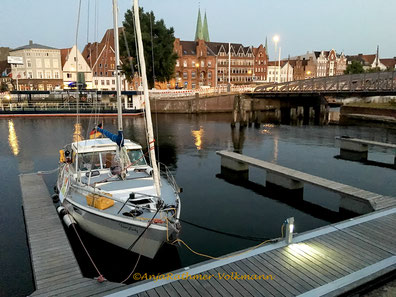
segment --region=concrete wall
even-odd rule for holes
[[[372,115],[387,116],[396,118],[396,111],[395,109],[373,108],[362,107],[346,106],[342,106],[341,109],[341,115],[355,114]]]
[[[234,97],[234,93],[229,95],[221,95],[210,97],[194,97],[167,99],[168,98],[154,99],[150,99],[150,103],[152,112],[165,113],[203,113],[226,112],[233,112]]]

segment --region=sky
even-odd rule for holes
[[[198,8],[201,8],[202,18],[206,10],[211,41],[241,43],[247,46],[264,44],[267,36],[270,59],[274,59],[275,47],[272,39],[275,34],[280,36],[279,46],[282,58],[304,54],[308,51],[315,51],[335,49],[348,55],[362,53],[367,54],[376,52],[377,45],[380,45],[380,58],[396,57],[396,0],[335,0],[331,1],[317,0],[241,0],[140,0],[139,4],[147,11],[153,11],[157,19],[164,19],[166,26],[175,28],[175,37],[185,40],[194,40]],[[75,44],[79,1],[81,1],[80,23],[78,34],[78,46],[81,50],[87,42],[101,41],[105,31],[113,26],[111,0],[0,0],[1,13],[0,22],[0,45],[14,48],[28,44],[30,39],[37,43],[57,48],[70,47]],[[125,12],[132,7],[132,0],[119,0],[119,24],[121,25]]]

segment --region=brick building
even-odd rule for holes
[[[116,90],[115,70],[115,66],[114,33],[114,29],[108,29],[105,33],[101,41],[101,42],[88,43],[84,48],[82,55],[85,59],[87,63],[92,70],[92,88],[100,90]],[[127,81],[124,76],[121,76],[121,90],[129,90],[129,85]],[[121,26],[118,31],[121,33],[123,29]]]
[[[313,57],[309,57],[308,59],[300,57],[297,57],[293,62],[295,65],[293,71],[294,80],[300,80],[314,78],[316,77],[317,66],[315,61],[314,61]]]
[[[255,77],[264,80],[267,76],[267,67],[268,59],[265,48],[262,44],[258,48],[248,47],[236,43],[206,42],[201,39],[197,41],[182,41],[177,38],[174,43],[174,49],[178,56],[175,69],[175,80],[170,82],[170,88],[184,88],[193,89],[204,86],[214,87],[228,84],[229,78],[231,84],[248,84],[252,82]],[[229,76],[229,60],[231,61]]]

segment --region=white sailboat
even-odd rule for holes
[[[154,140],[144,56],[140,27],[138,0],[134,0],[134,12],[143,85],[148,138],[151,166],[146,162],[141,145],[124,138],[123,133],[121,98],[119,71],[120,67],[118,33],[117,0],[113,0],[114,32],[116,61],[117,106],[118,110],[118,136],[98,127],[97,131],[108,137],[76,141],[66,146],[61,152],[61,158],[59,174],[56,187],[59,192],[59,198],[66,211],[67,215],[71,216],[84,231],[113,244],[153,259],[163,243],[177,238],[180,228],[179,218],[181,207],[179,195],[179,189],[172,175],[166,167],[157,165],[154,149]]]

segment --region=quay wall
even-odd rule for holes
[[[396,120],[396,109],[376,108],[367,107],[347,106],[343,105],[345,106],[342,106],[340,111],[341,115],[345,115],[345,116],[353,114],[368,115],[381,116],[394,117]]]
[[[152,112],[161,113],[215,113],[224,112],[229,113],[233,111],[233,107],[235,94],[229,94],[225,95],[219,95],[207,97],[202,97],[194,96],[196,97],[174,98],[170,98],[150,99],[150,104]]]

